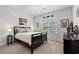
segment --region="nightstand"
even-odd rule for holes
[[[8,35],[7,38],[7,43],[8,45],[12,43],[13,43],[13,36],[12,35]]]

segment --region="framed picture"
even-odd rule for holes
[[[76,11],[76,17],[79,17],[79,6]]]
[[[42,18],[45,19],[45,16]]]
[[[48,19],[50,16],[47,16]]]
[[[62,19],[61,22],[61,28],[67,28],[69,24],[69,19]]]
[[[54,17],[54,15],[51,15],[51,17]]]
[[[19,18],[19,25],[27,25],[27,19],[21,18]]]

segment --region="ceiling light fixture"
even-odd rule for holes
[[[40,10],[44,8],[46,6],[42,5],[31,5],[31,8],[34,10]]]
[[[29,8],[34,11],[40,13],[41,13],[41,11],[47,6],[43,5],[30,5],[30,7]]]

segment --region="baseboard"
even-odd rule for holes
[[[8,44],[7,43],[4,43],[0,44],[0,46],[4,46]]]
[[[63,43],[63,40],[60,41],[58,40],[47,39],[49,40],[60,43]]]

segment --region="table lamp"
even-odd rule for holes
[[[34,27],[31,27],[31,31],[34,31]]]
[[[11,29],[9,27],[8,31],[10,36]]]

